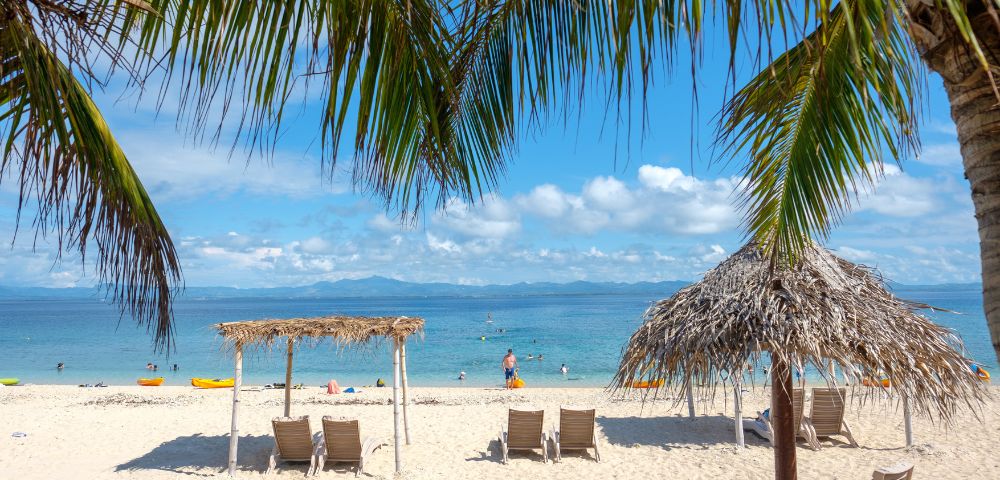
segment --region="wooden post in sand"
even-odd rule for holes
[[[229,455],[228,464],[228,474],[234,477],[236,470],[238,440],[239,436],[238,423],[239,392],[242,384],[242,346],[237,345],[234,353],[235,363],[235,370],[233,392],[232,414]]]
[[[402,394],[402,411],[405,436],[405,444],[411,445],[410,432],[408,421],[408,385],[406,369],[406,349],[405,340],[400,341],[400,364],[401,372]]]
[[[913,446],[913,437],[911,417],[911,410],[909,405],[908,398],[904,393],[902,396],[904,415],[904,424],[906,444],[908,448]]]
[[[285,393],[284,416],[289,418],[290,414],[291,392],[292,369],[293,357],[294,338],[290,337],[289,336],[287,343],[287,362],[285,380]]]
[[[400,348],[398,340],[393,343],[393,404],[394,426],[395,473],[400,474],[402,471],[402,465],[401,448],[402,448],[400,432],[401,428],[400,409]]]
[[[689,376],[688,381],[686,388],[688,407],[689,419],[694,421],[695,417],[695,410],[694,403],[693,390],[692,383],[693,381]]]
[[[742,425],[741,402],[741,385],[738,379],[734,379],[733,383],[734,393],[735,424],[736,438],[736,445],[741,448],[745,447],[744,431]]]

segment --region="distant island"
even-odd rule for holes
[[[303,286],[259,288],[210,287],[187,287],[181,293],[180,299],[245,298],[339,298],[362,297],[476,297],[509,296],[580,295],[656,295],[660,297],[667,297],[692,282],[683,281],[638,282],[634,283],[577,281],[566,283],[542,282],[525,282],[503,285],[464,285],[444,283],[420,283],[404,281],[378,276],[359,279],[345,279],[331,282],[325,281]],[[95,287],[53,288],[0,286],[0,300],[33,299],[75,299],[98,298],[103,294]],[[929,285],[908,285],[891,283],[890,287],[895,290],[909,292],[945,290],[982,290],[980,283]]]

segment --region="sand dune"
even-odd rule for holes
[[[767,443],[747,432],[747,449],[735,448],[731,403],[720,397],[711,403],[699,398],[697,420],[686,419],[686,407],[666,398],[644,404],[637,399],[612,399],[598,389],[527,389],[511,392],[487,389],[414,388],[410,410],[414,444],[404,447],[405,479],[611,478],[754,479],[772,476],[772,452]],[[198,390],[182,387],[114,387],[97,389],[62,386],[27,386],[0,389],[0,479],[156,479],[225,476],[230,416],[231,390]],[[916,447],[905,449],[901,414],[894,405],[852,405],[848,417],[862,448],[852,448],[842,439],[823,440],[824,449],[815,453],[800,443],[798,454],[800,478],[867,479],[875,467],[907,460],[917,465],[918,478],[982,478],[983,473],[1000,471],[1000,458],[995,453],[1000,441],[999,401],[993,399],[981,413],[981,423],[969,412],[948,429],[917,417],[914,422]],[[501,465],[496,436],[508,406],[530,405],[546,409],[546,425],[557,421],[559,404],[596,405],[603,461],[596,464],[589,454],[568,453],[561,464],[542,464],[540,454],[513,453],[510,465]],[[382,438],[387,445],[376,452],[368,468],[368,478],[393,478],[391,389],[367,389],[361,394],[329,396],[316,387],[294,392],[293,415],[310,415],[314,432],[319,430],[322,415],[358,417],[364,434]],[[245,391],[241,409],[240,478],[301,478],[307,466],[287,463],[271,476],[263,475],[272,443],[269,420],[282,412],[282,391]],[[764,408],[768,398],[758,388],[744,397],[744,417]],[[340,463],[320,474],[320,478],[353,476],[352,468]],[[12,432],[25,432],[25,437],[12,437]]]

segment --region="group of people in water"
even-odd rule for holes
[[[146,367],[144,367],[148,370],[154,371],[158,371],[158,365],[150,363],[147,363]],[[171,371],[178,371],[179,369],[178,365],[175,362],[170,368]]]

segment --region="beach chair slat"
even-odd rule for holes
[[[361,457],[362,447],[359,422],[355,419],[335,419],[326,415],[323,419],[323,429],[328,460],[335,461],[359,461]]]
[[[544,411],[525,411],[509,409],[509,426],[507,442],[510,449],[535,449],[544,447],[541,440],[541,436],[543,428],[543,419]]]
[[[277,449],[282,459],[294,461],[307,461],[311,460],[314,452],[311,432],[308,417],[279,417],[272,420]]]

